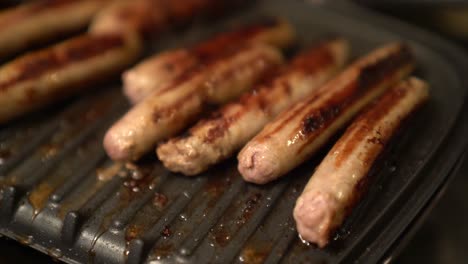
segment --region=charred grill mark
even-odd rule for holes
[[[231,67],[229,71],[225,71],[222,75],[218,76],[215,78],[208,78],[204,84],[205,88],[216,86],[219,81],[224,82],[231,80],[236,76],[239,69],[244,69],[248,67],[253,68],[260,68],[261,72],[254,77],[257,78],[261,78],[264,72],[268,72],[270,68],[276,68],[271,60],[263,54],[258,55],[253,57],[241,64],[235,65],[235,67]],[[254,78],[254,83],[256,83],[256,81]]]
[[[179,98],[176,101],[169,105],[164,107],[165,108],[160,108],[156,107],[153,111],[152,118],[153,123],[158,123],[162,119],[168,119],[172,117],[175,113],[181,112],[180,107],[186,102],[195,96],[199,96],[199,94],[197,90],[190,92]],[[173,120],[170,122],[181,122],[178,120]]]
[[[196,89],[180,98],[169,106],[162,109],[155,109],[153,112],[153,122],[157,123],[162,118],[166,118],[171,115],[182,105],[193,96],[205,96],[205,91],[206,81],[200,85],[200,88]],[[166,92],[179,86],[183,83],[187,81],[193,80],[192,76],[193,77],[197,74],[203,74],[202,72],[205,67],[203,66],[199,66],[184,74],[180,77],[169,87],[160,92],[159,94]],[[223,74],[223,75],[218,78],[224,80],[231,78],[234,74],[237,68],[241,68],[251,65],[255,62],[261,60],[265,61],[268,59],[263,56],[264,55],[254,56],[251,60],[247,60],[245,63],[236,66],[236,68]],[[224,127],[227,128],[231,122],[227,122],[225,126],[223,125],[219,126],[219,129],[215,129],[207,136],[211,139],[206,139],[211,141],[223,134],[219,131]],[[202,108],[207,107],[207,103],[203,100],[202,104]],[[229,54],[230,55],[234,55],[237,53]]]
[[[248,25],[241,28],[227,33],[221,34],[215,37],[209,41],[201,43],[193,48],[193,52],[205,58],[211,58],[216,57],[219,52],[225,49],[230,46],[233,46],[233,43],[241,43],[245,41],[263,33],[272,28],[276,27],[280,22],[278,19],[269,18],[258,22],[254,24]]]
[[[298,129],[302,139],[306,141],[298,150],[298,154],[302,152],[308,143],[315,139],[318,135],[317,130],[322,131],[332,123],[340,113],[344,112],[366,94],[393,75],[403,66],[412,62],[412,57],[409,48],[403,44],[399,49],[385,58],[380,60],[373,64],[365,66],[361,69],[356,81],[353,82],[340,91],[331,96],[329,100],[322,104],[323,110],[313,109],[311,113],[307,114],[305,118]],[[307,119],[316,116],[314,120],[307,121]],[[309,123],[309,127],[305,126]]]
[[[320,44],[317,49],[313,49],[313,50],[302,55],[293,60],[292,65],[288,71],[291,72],[300,70],[308,74],[314,74],[317,70],[322,69],[332,64],[334,60],[333,56],[331,52],[326,44]],[[302,107],[297,107],[294,111],[290,112],[288,116],[285,116],[281,122],[270,132],[264,135],[261,139],[265,139],[269,137],[273,134],[280,130],[284,127],[295,117],[302,111]],[[317,91],[314,95],[302,102],[302,106],[304,107],[311,104],[315,101],[320,98],[322,94],[327,91]],[[291,94],[287,91],[290,91],[289,83],[285,82],[288,86],[285,87],[285,91],[289,94]],[[305,122],[307,123],[313,121],[310,120]]]
[[[363,114],[356,119],[354,124],[349,128],[347,132],[353,135],[353,138],[344,140],[345,144],[337,147],[337,149],[340,149],[339,154],[336,156],[335,161],[336,166],[340,166],[352,153],[358,143],[362,141],[370,132],[372,133],[371,129],[386,116],[390,110],[396,106],[403,98],[408,91],[404,89],[392,89],[382,97],[367,107]],[[377,130],[377,135],[366,140],[370,143],[379,144],[382,148],[386,143],[387,139]],[[372,156],[373,152],[371,153],[367,153],[366,157]],[[349,132],[353,130],[353,133]],[[364,158],[366,161],[368,158]]]
[[[209,129],[204,138],[204,142],[208,143],[212,142],[221,137],[225,134],[229,128],[231,124],[235,122],[244,112],[254,106],[252,104],[262,105],[263,97],[257,97],[255,91],[253,91],[246,95],[241,97],[240,103],[243,107],[239,110],[235,111],[235,114],[229,115],[230,110],[240,105],[238,104],[232,104],[228,105],[219,111],[214,112],[209,119],[201,121],[198,125],[192,129],[196,130],[198,126],[202,126],[210,121],[214,125]],[[254,64],[252,61],[256,61],[265,60],[264,56],[257,56],[249,60],[244,64],[240,65],[236,68],[242,68]],[[233,71],[229,71],[222,75],[219,79],[225,80],[230,78],[235,75],[235,69]],[[263,75],[268,75],[273,72],[277,72],[278,67],[272,67]]]
[[[362,68],[356,85],[358,89],[367,89],[377,84],[387,77],[391,73],[392,73],[402,66],[406,64],[411,63],[413,59],[411,52],[408,46],[402,44],[399,48],[395,53],[391,54],[386,58],[379,61],[371,65],[366,66]]]
[[[173,81],[169,85],[162,89],[158,90],[157,94],[162,94],[171,90],[175,89],[183,83],[188,81],[194,78],[197,74],[201,74],[207,68],[215,64],[216,62],[228,59],[232,56],[234,56],[240,51],[246,47],[246,45],[240,45],[230,49],[226,49],[222,52],[218,53],[217,56],[210,58],[204,58],[203,55],[192,53],[196,61],[193,66],[184,72]]]
[[[287,115],[283,116],[280,123],[278,124],[267,133],[262,134],[262,136],[257,138],[260,141],[262,141],[269,138],[280,130],[282,129],[290,123],[292,119],[293,119],[302,111],[304,107],[312,103],[316,100],[320,98],[319,93],[314,94],[316,95],[310,97],[305,101],[298,103],[301,104],[297,106],[291,110],[286,113]]]
[[[125,45],[122,37],[114,35],[105,35],[95,36],[87,35],[78,38],[69,43],[64,47],[58,47],[32,54],[21,59],[16,63],[15,67],[18,68],[19,74],[16,75],[0,84],[0,91],[8,89],[17,83],[30,80],[47,73],[73,64],[74,63],[99,55],[117,47]]]
[[[205,143],[211,143],[215,141],[217,139],[225,135],[232,123],[234,123],[236,119],[237,121],[244,111],[237,111],[235,114],[231,115],[226,115],[216,119],[211,120],[209,121],[214,123],[214,124],[208,131],[203,139]]]
[[[326,126],[334,119],[335,119],[338,114],[341,113],[342,105],[331,105],[327,107],[320,109],[314,113],[310,114],[302,121],[302,125],[301,134],[305,136],[309,134],[313,133],[322,128]]]

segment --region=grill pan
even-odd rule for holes
[[[143,263],[304,263],[375,262],[383,260],[413,222],[447,180],[451,171],[467,145],[468,121],[461,111],[467,110],[466,97],[467,78],[463,71],[468,68],[468,59],[462,51],[437,37],[343,1],[318,5],[295,1],[263,1],[243,12],[213,25],[194,25],[187,30],[168,36],[153,45],[153,51],[194,42],[224,28],[229,24],[244,23],[261,15],[283,15],[297,27],[301,47],[328,35],[342,35],[350,38],[354,58],[381,44],[396,40],[407,41],[414,50],[419,66],[416,74],[431,83],[431,98],[397,137],[373,171],[369,192],[340,229],[329,246],[322,250],[304,245],[298,240],[292,217],[294,202],[314,169],[318,165],[326,150],[280,180],[264,186],[257,186],[243,182],[236,169],[236,159],[228,160],[198,177],[190,178],[168,172],[151,154],[139,163],[137,170],[116,165],[107,158],[101,146],[104,131],[129,107],[122,95],[117,81],[103,85],[82,96],[8,124],[0,129],[0,233],[67,263]]]

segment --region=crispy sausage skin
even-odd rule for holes
[[[195,126],[190,129],[187,135],[171,139],[166,143],[161,144],[156,150],[159,158],[169,170],[187,175],[195,175],[207,169],[212,165],[232,155],[257,133],[262,129],[265,124],[286,108],[296,102],[328,80],[339,70],[343,67],[347,59],[349,51],[348,43],[343,38],[321,42],[308,50],[298,55],[285,67],[259,85],[252,91],[243,96],[240,100],[226,105],[213,114],[211,118],[199,121]]]
[[[222,9],[231,6],[236,6],[229,1],[209,0],[119,0],[115,0],[112,4],[98,13],[93,21],[90,31],[100,33],[122,33],[130,31],[135,32],[139,32],[142,36],[149,37],[174,24],[181,24],[186,22],[199,14],[207,12],[213,9]]]
[[[206,103],[221,104],[238,96],[249,88],[266,73],[283,62],[282,54],[273,47],[261,44],[250,44],[226,50],[226,53],[215,61],[200,66],[180,77],[167,86],[154,92],[134,107],[130,111],[108,130],[104,139],[104,146],[109,156],[115,160],[136,160],[144,154],[155,147],[156,143],[174,135],[186,127],[200,115]]]
[[[409,115],[428,98],[428,87],[425,82],[415,78],[411,78],[400,83],[388,91],[355,120],[326,156],[310,179],[301,195],[298,199],[294,211],[294,217],[297,225],[297,229],[302,238],[321,247],[327,245],[330,236],[342,223],[364,192],[359,186],[361,182],[365,182],[372,165],[401,123]]]
[[[393,43],[380,48],[354,63],[347,69],[335,78],[280,115],[263,129],[259,134],[246,145],[238,155],[238,169],[246,181],[263,184],[273,180],[283,175],[307,159],[327,141],[335,132],[346,124],[359,110],[386,90],[411,72],[414,66],[413,58],[408,46],[398,43]]]
[[[140,40],[132,35],[125,36],[115,35],[83,35],[43,50],[27,54],[5,65],[0,68],[0,123],[4,123],[15,117],[43,106],[61,98],[74,94],[91,82],[118,74],[138,57],[141,47]]]
[[[210,60],[216,59],[217,54],[221,53],[229,46],[240,45],[245,42],[264,43],[268,44],[281,48],[285,48],[293,43],[295,36],[292,26],[285,20],[278,18],[269,18],[242,27],[231,31],[219,34],[208,40],[200,43],[191,48],[185,49],[179,49],[163,52],[153,56],[131,69],[127,70],[122,76],[124,87],[124,93],[132,103],[137,103],[153,91],[159,89],[186,72],[200,63],[206,63]]]
[[[169,16],[167,8],[165,6],[164,0],[115,0],[114,2],[97,14],[92,23],[89,30],[92,33],[96,33],[100,34],[105,33],[122,34],[130,32],[137,32],[142,36],[148,37],[152,34],[158,33],[169,25]]]
[[[128,99],[133,105],[141,101],[152,92],[161,89],[197,65],[198,61],[196,57],[191,54],[188,50],[180,49],[162,52],[140,63],[134,67],[124,72],[122,76],[123,86],[123,92]]]
[[[59,35],[69,32],[73,32],[86,27],[93,17],[104,5],[108,4],[112,0],[39,0],[24,4],[0,12],[0,57],[8,56],[25,49],[30,45],[35,43],[54,38]]]

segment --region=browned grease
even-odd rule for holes
[[[29,196],[28,199],[30,203],[34,209],[34,215],[36,215],[44,208],[50,194],[54,191],[54,187],[50,185],[47,183],[40,183]]]
[[[257,264],[263,263],[268,256],[270,252],[271,248],[271,246],[266,247],[258,247],[258,245],[255,247],[247,247],[242,250],[239,259],[240,263]]]
[[[99,181],[107,181],[111,179],[121,171],[123,165],[120,163],[113,163],[113,164],[105,168],[97,168],[96,171],[96,175]]]
[[[238,218],[236,222],[238,225],[242,225],[248,222],[252,216],[256,208],[258,207],[260,199],[262,198],[262,194],[261,193],[257,193],[253,195],[246,201],[246,205],[242,212],[241,216]]]
[[[63,44],[25,56],[13,62],[18,74],[12,75],[12,77],[0,83],[0,92],[15,87],[14,85],[20,82],[31,80],[46,73],[59,69],[90,58],[104,54],[108,51],[124,45],[124,40],[122,36],[114,35],[82,35]]]
[[[167,196],[161,193],[156,192],[154,195],[153,201],[153,205],[157,207],[157,208],[162,210],[163,209],[165,208],[169,200]]]

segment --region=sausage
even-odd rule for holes
[[[29,112],[54,101],[71,95],[79,91],[90,83],[119,73],[138,57],[141,47],[140,40],[132,35],[125,36],[115,35],[92,35],[86,34],[74,38],[46,49],[30,53],[16,59],[0,68],[0,124],[24,113]]]
[[[90,31],[101,33],[124,33],[129,31],[138,32],[143,36],[148,38],[153,36],[173,24],[181,24],[186,22],[199,14],[217,7],[221,8],[231,6],[230,1],[208,0],[119,0],[115,0],[115,2],[98,14],[93,21]]]
[[[238,169],[246,181],[263,184],[273,180],[283,175],[313,155],[336,131],[342,127],[364,106],[381,94],[388,88],[410,73],[414,67],[413,58],[409,49],[406,45],[399,43],[393,43],[380,48],[354,63],[338,76],[277,117],[274,121],[269,124],[241,150],[238,156]]]
[[[363,183],[367,181],[367,176],[373,164],[401,123],[423,103],[428,97],[428,84],[416,78],[411,78],[400,83],[388,91],[355,120],[326,156],[310,179],[296,203],[294,214],[298,232],[304,240],[315,243],[320,247],[327,245],[330,236],[342,223],[364,192]]]
[[[125,72],[122,77],[124,85],[124,93],[129,99],[134,104],[140,101],[147,95],[153,91],[159,89],[195,66],[200,63],[207,63],[207,61],[216,59],[217,54],[221,54],[227,46],[240,45],[245,42],[266,43],[280,48],[284,48],[290,45],[294,40],[294,31],[291,25],[285,20],[278,18],[268,18],[242,27],[228,32],[222,33],[189,49],[178,49],[161,53],[149,58],[133,68]]]
[[[157,149],[158,157],[169,170],[176,172],[181,172],[186,175],[195,175],[207,169],[212,165],[230,156],[261,130],[263,126],[280,112],[302,98],[311,91],[317,88],[331,77],[343,66],[348,56],[348,44],[343,38],[322,42],[295,57],[291,63],[260,84],[252,91],[243,96],[240,100],[226,105],[216,112],[210,118],[200,121],[183,136],[171,139],[166,143],[161,144]]]
[[[238,96],[244,91],[252,87],[253,83],[270,70],[283,62],[283,59],[280,52],[274,48],[263,44],[251,44],[226,50],[226,54],[220,56],[218,60],[202,65],[180,77],[164,88],[155,91],[134,107],[123,117],[109,129],[104,138],[104,146],[109,156],[115,160],[136,160],[151,149],[155,147],[156,143],[176,134],[186,127],[200,115],[207,103],[216,104],[221,104]]]
[[[188,50],[182,49],[178,49],[160,53],[143,61],[134,67],[126,71],[122,74],[123,92],[132,104],[135,104],[141,101],[149,94],[153,91],[160,89],[179,77],[198,64],[198,60]]]
[[[101,34],[102,33],[124,34],[130,32],[137,32],[143,37],[147,37],[159,32],[167,27],[169,22],[169,15],[166,7],[165,6],[165,0],[116,0],[96,15],[89,29],[89,32]]]
[[[27,48],[33,44],[40,43],[64,34],[74,32],[82,28],[86,27],[96,13],[104,6],[110,2],[110,0],[39,0],[24,4],[0,12],[0,57],[9,56]]]
[[[185,24],[196,16],[196,14],[203,13],[219,12],[224,13],[224,9],[231,8],[237,6],[236,1],[228,0],[174,0],[168,1],[166,0],[165,4],[167,9],[170,16],[171,23],[178,25],[181,24]]]

